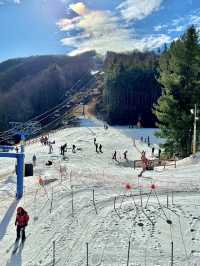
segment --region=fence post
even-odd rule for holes
[[[167,209],[169,204],[168,197],[168,191],[167,193]]]
[[[98,214],[97,212],[96,203],[95,205],[95,201],[94,188],[93,190],[93,203],[95,210],[96,214]]]
[[[72,202],[71,200],[72,208],[72,215],[74,218],[74,206],[73,193],[73,186],[71,184],[71,190]]]
[[[55,241],[53,241],[53,266],[55,266]]]
[[[129,266],[129,262],[130,252],[130,241],[129,239],[128,249],[128,253],[127,262],[127,266]]]
[[[88,243],[86,243],[86,258],[87,264],[85,265],[89,266],[89,254],[88,247]]]
[[[115,195],[114,202],[114,209],[119,218],[121,219],[120,215],[119,214],[116,209],[116,201],[117,197]]]
[[[50,212],[51,214],[53,203],[53,186],[52,189],[52,195],[51,199]]]
[[[173,250],[174,252],[173,240],[171,243],[171,266],[173,266]]]

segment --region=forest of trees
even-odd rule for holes
[[[0,131],[7,129],[10,121],[18,121],[23,122],[35,116],[44,112],[62,101],[65,96],[67,91],[80,79],[89,79],[91,68],[93,70],[95,54],[94,52],[88,52],[74,57],[62,56],[37,56],[26,58],[14,59],[6,61],[0,64]],[[74,91],[70,91],[71,96]]]
[[[153,105],[161,94],[161,87],[156,79],[159,56],[152,52],[146,52],[144,53],[135,51],[127,54],[120,54],[109,52],[107,55],[104,66],[105,71],[104,94],[104,100],[106,112],[106,118],[110,124],[128,124],[135,125],[140,120],[143,127],[150,127],[155,126],[156,119],[152,111]]]
[[[159,81],[162,85],[162,95],[159,99],[158,103],[154,108],[154,112],[158,120],[158,126],[160,130],[159,136],[165,138],[166,142],[163,147],[168,155],[178,154],[181,158],[191,154],[193,131],[194,114],[191,113],[191,109],[193,109],[195,104],[197,105],[197,116],[200,116],[200,54],[199,33],[192,25],[181,38],[171,43],[170,47],[161,55],[159,63]],[[198,119],[197,122],[197,139],[200,139],[200,124]]]

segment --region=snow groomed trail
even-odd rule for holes
[[[163,266],[172,265],[200,265],[200,198],[199,194],[200,184],[200,163],[199,159],[188,158],[178,163],[176,170],[172,165],[165,168],[159,167],[152,171],[145,172],[143,177],[138,179],[139,169],[134,170],[133,161],[140,158],[140,150],[146,150],[149,157],[151,156],[151,148],[140,142],[140,136],[150,136],[156,147],[158,141],[153,136],[154,130],[139,130],[120,127],[104,129],[101,122],[82,120],[81,127],[69,128],[49,136],[51,141],[55,140],[53,154],[48,154],[49,148],[38,143],[26,147],[26,162],[31,162],[33,154],[36,154],[37,162],[34,171],[34,176],[25,178],[25,190],[24,197],[17,203],[14,198],[16,181],[13,171],[15,162],[6,159],[0,161],[0,256],[0,266],[45,266],[49,265],[68,266],[76,266],[87,265],[87,259],[89,265],[117,266],[130,265]],[[14,256],[12,252],[16,234],[14,223],[17,206],[22,206],[27,210],[30,216],[30,221],[26,232],[27,238],[23,249],[19,248]],[[74,144],[77,148],[76,153],[72,153],[71,149],[67,151],[63,160],[59,149],[65,142],[69,149]],[[95,153],[94,138],[103,146],[103,153]],[[123,159],[124,150],[128,150],[128,162]],[[112,154],[116,149],[118,161],[112,160]],[[53,162],[52,166],[44,165],[49,159]],[[137,150],[133,145],[133,137],[136,139]],[[43,186],[38,182],[40,176],[43,181]],[[130,242],[129,259],[127,253]],[[87,242],[88,243],[88,259],[87,257]]]

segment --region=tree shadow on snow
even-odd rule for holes
[[[0,241],[2,240],[7,230],[7,228],[14,213],[16,209],[16,207],[18,203],[15,199],[11,204],[2,220],[1,219],[0,226]]]

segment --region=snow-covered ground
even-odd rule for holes
[[[15,199],[16,178],[14,174],[15,160],[0,158],[0,266],[45,266],[49,265],[68,266],[76,266],[87,265],[87,254],[86,243],[88,243],[88,265],[117,266],[127,265],[129,240],[130,241],[129,266],[144,265],[148,266],[187,265],[200,265],[200,198],[199,194],[200,184],[200,158],[188,158],[177,163],[177,169],[173,166],[159,167],[152,171],[144,172],[143,177],[138,178],[141,169],[133,169],[133,161],[140,158],[140,151],[146,150],[149,158],[151,157],[151,148],[145,143],[140,143],[140,137],[148,138],[156,145],[160,142],[153,135],[155,130],[129,129],[125,127],[116,127],[105,130],[102,123],[96,120],[90,121],[81,119],[81,127],[64,129],[49,137],[55,141],[53,154],[48,154],[49,148],[38,143],[26,147],[26,162],[31,162],[34,153],[37,157],[37,164],[34,170],[34,176],[25,178],[24,196],[18,203]],[[27,210],[30,216],[30,221],[26,231],[27,237],[24,248],[19,248],[16,254],[12,254],[13,246],[16,235],[14,224],[17,206],[22,206]],[[66,142],[70,149],[74,143],[78,149],[75,154],[71,149],[67,150],[65,161],[61,157],[59,147]],[[103,146],[103,153],[95,153],[94,138]],[[116,149],[118,162],[112,161],[112,154]],[[128,150],[128,162],[123,159],[124,150]],[[39,176],[45,181],[45,185],[41,186],[38,181]],[[52,166],[44,166],[48,160],[54,161]],[[173,241],[173,264],[171,264],[172,246]],[[55,253],[53,250],[53,241],[55,241]],[[136,147],[132,144],[135,136]],[[151,189],[152,184],[155,184],[155,189]],[[62,170],[63,175],[61,179],[60,169]],[[55,254],[55,263],[53,258]]]

